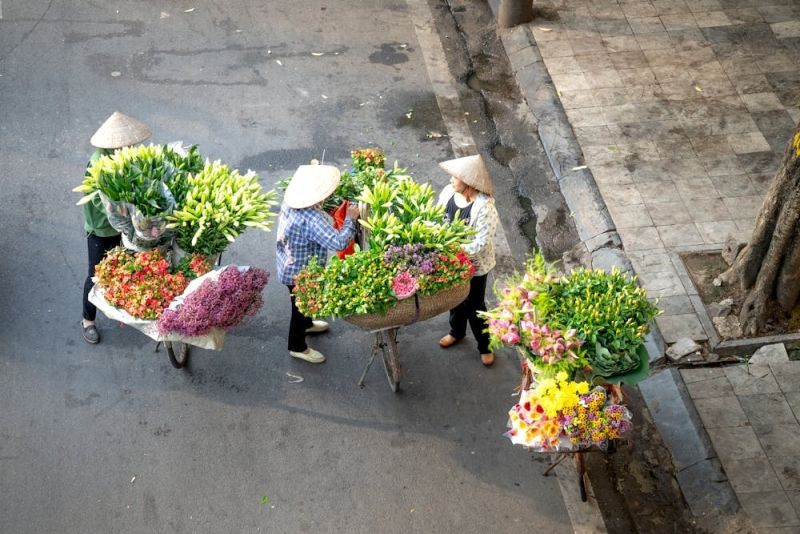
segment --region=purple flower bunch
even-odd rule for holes
[[[625,406],[608,401],[605,391],[600,387],[585,395],[581,396],[577,404],[563,410],[559,416],[559,421],[571,442],[581,448],[596,447],[605,448],[609,440],[618,439],[632,430],[631,415]]]
[[[406,271],[414,277],[431,274],[437,269],[439,261],[439,253],[432,251],[424,251],[424,244],[410,244],[391,246],[384,252],[383,259],[385,265],[390,266],[396,266],[400,272]]]
[[[187,336],[198,336],[207,334],[214,327],[227,330],[241,322],[245,317],[254,315],[263,305],[262,291],[268,281],[269,274],[262,269],[252,267],[241,273],[236,265],[230,265],[221,272],[216,280],[209,278],[203,281],[199,288],[188,295],[177,309],[166,309],[157,323],[161,334],[176,333]]]

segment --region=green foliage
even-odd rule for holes
[[[392,180],[378,180],[371,187],[366,185],[358,199],[370,206],[368,218],[359,222],[370,231],[370,248],[384,249],[391,245],[422,243],[426,248],[441,250],[467,242],[475,230],[460,219],[448,223],[445,214],[445,207],[436,203],[436,196],[430,184],[419,184],[410,177],[405,176]]]
[[[119,201],[131,203],[145,216],[157,216],[169,213],[174,204],[169,196],[178,204],[182,201],[187,189],[186,179],[189,174],[202,168],[202,158],[199,154],[196,146],[191,147],[187,155],[182,156],[166,145],[141,145],[132,147],[121,148],[111,155],[101,157],[94,161],[88,169],[82,184],[73,190],[85,194],[79,205],[89,201],[100,191],[112,201]]]
[[[297,276],[295,293],[297,306],[306,315],[316,317],[343,317],[352,315],[376,312],[384,312],[397,302],[392,289],[391,283],[394,272],[383,264],[381,250],[362,251],[346,256],[342,261],[337,257],[333,257],[326,268],[318,263],[313,257],[306,268]]]
[[[660,312],[647,298],[645,290],[637,285],[635,280],[616,268],[609,273],[602,270],[579,269],[566,276],[559,277],[538,252],[528,261],[524,275],[514,275],[500,288],[494,289],[500,303],[484,314],[488,319],[492,346],[509,345],[516,346],[540,370],[550,372],[561,370],[573,372],[588,362],[593,375],[608,377],[628,372],[639,366],[641,359],[637,352],[643,344],[643,336],[648,332],[649,324]],[[543,358],[544,354],[535,348],[542,343],[531,344],[540,329],[547,327],[546,344],[561,336],[566,339],[576,335],[583,343],[573,351],[577,358],[547,363]]]
[[[548,292],[555,305],[547,313],[547,323],[577,329],[580,337],[585,340],[586,355],[594,373],[603,376],[609,376],[630,371],[640,364],[637,350],[643,343],[643,336],[650,330],[648,325],[660,312],[647,298],[646,291],[636,284],[635,280],[615,268],[610,273],[600,270],[580,269],[561,279]]]
[[[275,190],[263,192],[257,176],[251,171],[243,175],[218,161],[206,163],[201,171],[187,178],[187,191],[183,203],[167,218],[170,222],[169,227],[177,229],[177,243],[184,250],[191,253],[196,252],[206,256],[213,256],[220,253],[248,227],[253,227],[268,231],[271,226],[271,218],[275,215],[270,209],[277,203]]]

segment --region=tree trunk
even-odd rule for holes
[[[757,336],[772,309],[772,304],[776,304],[785,312],[791,312],[798,303],[800,295],[800,236],[797,231],[800,218],[800,138],[800,129],[794,135],[788,146],[781,165],[767,193],[756,221],[756,225],[749,243],[739,254],[730,269],[721,275],[723,281],[730,284],[737,284],[746,295],[742,304],[739,319],[745,336]]]
[[[500,28],[508,28],[513,26],[531,21],[533,17],[532,0],[500,0],[500,4],[497,21]]]

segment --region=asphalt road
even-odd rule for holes
[[[364,390],[355,385],[371,348],[372,337],[341,321],[310,343],[329,357],[327,364],[315,366],[290,359],[285,348],[289,311],[287,290],[274,280],[267,286],[265,307],[250,323],[229,333],[223,352],[195,350],[189,370],[174,370],[146,336],[100,318],[103,343],[89,347],[79,337],[80,295],[86,268],[86,249],[76,187],[91,149],[88,137],[116,109],[144,121],[153,131],[153,142],[195,142],[207,157],[257,171],[268,188],[314,157],[345,167],[351,147],[377,145],[439,190],[448,180],[435,163],[453,155],[448,141],[406,3],[402,1],[157,1],[5,0],[0,5],[0,246],[0,295],[0,532],[510,532],[522,529],[553,533],[572,532],[556,479],[541,477],[543,465],[502,436],[518,375],[517,360],[504,354],[491,370],[482,368],[472,341],[443,352],[435,342],[448,330],[444,316],[400,330],[403,393],[391,393],[379,365],[372,367]],[[225,253],[223,262],[262,266],[274,272],[274,233],[248,232]]]

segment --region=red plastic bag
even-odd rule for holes
[[[350,203],[345,199],[340,206],[334,210],[331,214],[333,218],[333,227],[338,230],[343,228],[346,217],[346,210]],[[342,250],[337,252],[338,257],[342,260],[346,256],[354,253],[355,240],[354,239]]]

